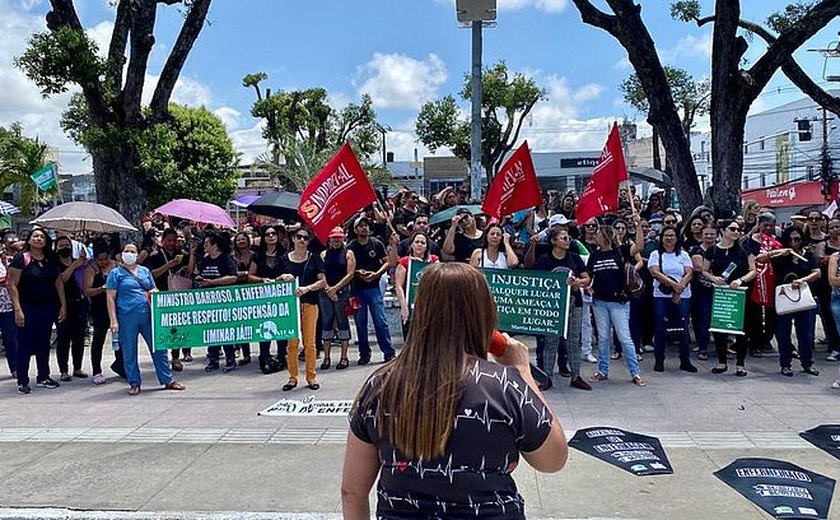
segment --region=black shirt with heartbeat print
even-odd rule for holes
[[[377,519],[414,518],[439,519],[471,518],[494,519],[525,519],[524,502],[518,492],[511,474],[519,463],[519,453],[533,451],[541,446],[549,434],[553,418],[541,401],[529,388],[515,368],[475,359],[471,363],[456,412],[453,430],[443,457],[431,461],[409,460],[385,438],[378,435],[376,425],[376,399],[370,393],[378,391],[378,378],[375,374],[366,382],[357,403],[374,403],[368,408],[356,407],[350,415],[350,429],[360,440],[376,446],[381,464],[377,489]]]

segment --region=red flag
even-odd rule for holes
[[[328,234],[334,227],[339,226],[358,211],[376,200],[376,195],[365,173],[349,145],[345,144],[341,149],[313,179],[302,193],[298,212],[322,243],[326,243]]]
[[[619,209],[619,183],[628,180],[628,176],[617,124],[615,122],[606,144],[590,179],[578,202],[575,215],[579,225],[585,223],[590,219]]]
[[[523,209],[541,205],[542,197],[531,157],[526,140],[512,155],[502,167],[496,176],[485,197],[481,210],[488,215],[498,218],[509,215]]]

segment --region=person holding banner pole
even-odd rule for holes
[[[211,231],[205,234],[204,245],[205,255],[200,261],[198,275],[195,280],[199,288],[205,288],[232,285],[238,281],[238,272],[236,263],[231,254],[231,248],[230,237],[226,233]],[[212,372],[221,368],[219,363],[222,350],[224,351],[225,361],[223,372],[228,372],[238,369],[235,357],[235,345],[227,345],[221,346],[215,345],[207,348],[207,363],[205,367],[205,372]]]
[[[788,378],[794,376],[791,367],[792,356],[791,327],[795,325],[800,364],[804,373],[815,376],[820,374],[813,366],[814,340],[816,317],[816,310],[808,309],[791,313],[778,315],[776,323],[776,336],[779,352],[780,373]],[[776,287],[790,283],[792,290],[797,290],[804,285],[812,284],[820,279],[820,271],[816,258],[805,246],[804,233],[795,227],[789,227],[783,233],[781,239],[782,250],[778,250],[772,262],[776,275]]]
[[[283,273],[283,259],[286,253],[286,248],[284,244],[287,233],[284,227],[280,225],[267,225],[262,228],[260,243],[249,269],[248,279],[250,283],[265,283],[277,281]],[[286,368],[286,360],[287,340],[275,340],[277,347],[277,358],[271,357],[271,341],[263,341],[259,343],[259,366],[262,373],[268,375]]]
[[[402,327],[403,339],[407,338],[410,326],[411,311],[407,297],[408,272],[410,259],[430,263],[435,263],[439,261],[438,257],[430,253],[430,245],[431,240],[427,234],[423,232],[416,232],[413,237],[410,255],[399,258],[395,273],[395,290],[400,307],[400,312]]]
[[[349,348],[350,332],[349,318],[344,310],[349,300],[349,286],[355,274],[356,263],[355,256],[346,246],[344,241],[345,233],[341,227],[335,227],[328,236],[328,248],[321,253],[321,258],[324,264],[326,287],[320,294],[319,309],[322,327],[322,339],[325,343],[324,348],[324,358],[320,368],[325,371],[330,368],[332,343],[336,340],[340,342],[340,359],[336,367],[337,371],[345,369],[349,366],[348,352]]]
[[[742,248],[739,240],[743,231],[739,224],[734,220],[727,219],[720,222],[720,227],[722,234],[720,243],[706,250],[704,254],[704,268],[701,275],[717,286],[728,286],[733,289],[745,288],[756,277],[755,256]],[[745,367],[745,362],[747,351],[747,335],[751,325],[749,320],[744,320],[744,334],[736,335],[735,349],[736,353],[736,376],[743,377],[748,373]],[[722,374],[728,370],[727,361],[727,334],[714,332],[713,337],[719,364],[710,370],[715,374]]]
[[[152,358],[159,383],[169,390],[185,390],[185,385],[173,379],[167,351],[163,350],[157,351],[153,349],[150,296],[156,289],[151,272],[146,268],[137,264],[138,250],[136,244],[128,243],[123,248],[121,256],[122,263],[108,274],[106,285],[106,292],[111,334],[118,337],[120,349],[123,353],[125,372],[130,388],[128,392],[130,396],[137,396],[141,390],[141,376],[138,364],[138,336],[142,335]]]
[[[592,307],[597,327],[599,351],[598,370],[591,379],[595,382],[607,381],[609,375],[610,363],[610,349],[614,330],[618,338],[633,382],[637,386],[646,386],[642,378],[634,344],[629,329],[629,301],[624,287],[625,263],[634,261],[637,254],[642,250],[644,239],[640,218],[634,207],[632,218],[636,230],[635,241],[631,244],[620,245],[616,249],[614,231],[611,226],[600,226],[596,235],[598,249],[592,252],[588,260],[587,270],[592,278],[591,288],[593,295]]]
[[[288,382],[281,388],[284,392],[298,387],[299,347],[302,339],[304,349],[306,378],[308,389],[317,390],[321,387],[316,378],[316,365],[317,355],[315,343],[318,314],[319,293],[325,286],[324,267],[320,255],[311,253],[308,248],[312,235],[307,228],[302,227],[293,234],[293,249],[284,257],[284,272],[279,279],[286,282],[298,280],[296,295],[300,300],[301,338],[289,340],[287,348],[287,359],[289,374]]]

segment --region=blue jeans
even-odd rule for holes
[[[15,326],[14,311],[0,313],[0,333],[2,336],[2,340],[5,351],[6,360],[11,373],[16,373],[17,359],[17,327]]]
[[[22,310],[25,318],[24,327],[17,327],[18,344],[16,361],[18,386],[29,386],[29,367],[32,354],[35,353],[37,368],[37,381],[43,381],[50,377],[50,365],[49,361],[52,326],[58,315],[58,308],[53,306],[33,306],[23,305]]]
[[[173,379],[169,363],[168,352],[164,350],[158,351],[153,350],[151,327],[151,315],[147,312],[118,314],[119,338],[127,381],[131,387],[139,387],[141,383],[141,376],[138,363],[138,335],[142,335],[147,345],[151,355],[158,380],[162,386],[171,383]]]
[[[784,315],[778,315],[776,336],[779,350],[779,362],[781,368],[790,368],[792,360],[791,325],[795,323],[798,348],[800,357],[800,363],[803,368],[807,368],[813,366],[814,333],[816,313],[813,309]]]
[[[389,327],[386,319],[383,296],[379,287],[363,289],[356,289],[353,294],[359,298],[361,306],[355,315],[355,320],[359,345],[359,353],[361,357],[370,358],[371,352],[368,337],[368,310],[370,310],[374,323],[375,335],[380,349],[386,357],[394,356],[395,352],[392,346]]]
[[[678,305],[669,297],[654,297],[654,311],[656,326],[654,348],[656,362],[664,362],[667,330],[682,327],[679,350],[681,364],[690,364],[689,347],[688,320],[691,299],[681,299]]]
[[[636,355],[635,347],[632,340],[629,329],[629,303],[610,302],[593,298],[592,307],[598,332],[599,362],[599,372],[605,376],[609,375],[611,344],[614,330],[618,338],[631,376],[640,375],[640,369]]]
[[[700,352],[706,353],[712,336],[710,332],[711,320],[712,292],[707,289],[696,289],[692,287],[691,310],[691,319],[697,345]]]

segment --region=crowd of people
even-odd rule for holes
[[[632,188],[621,190],[621,211],[582,222],[575,221],[576,193],[546,192],[541,206],[497,220],[473,211],[463,190],[447,188],[428,199],[405,189],[368,207],[345,224],[332,230],[323,245],[306,226],[252,216],[237,230],[223,230],[153,215],[143,221],[143,237],[138,243],[117,234],[73,236],[37,228],[19,234],[6,232],[0,272],[0,330],[9,368],[21,394],[30,393],[30,356],[36,358],[38,388],[58,388],[61,382],[90,377],[95,385],[107,383],[102,367],[102,353],[110,330],[116,359],[110,368],[128,382],[130,396],[140,394],[142,380],[138,364],[138,338],[142,336],[151,353],[158,382],[169,390],[186,388],[174,376],[193,360],[192,348],[158,351],[152,349],[150,291],[298,280],[301,339],[260,343],[257,358],[261,373],[288,372],[283,391],[296,389],[302,376],[308,389],[319,389],[318,371],[343,370],[351,366],[351,316],[358,344],[357,365],[367,365],[373,359],[368,333],[369,318],[384,362],[396,357],[384,299],[391,285],[398,304],[403,337],[407,337],[413,320],[406,289],[409,260],[465,263],[483,269],[527,269],[568,272],[572,296],[566,337],[537,336],[536,365],[553,377],[540,384],[545,391],[564,376],[575,389],[591,390],[592,384],[610,380],[611,362],[624,358],[632,383],[645,386],[639,361],[652,353],[655,373],[664,371],[669,343],[678,343],[679,370],[696,373],[695,360],[708,361],[712,345],[716,359],[712,373],[727,373],[732,358],[736,377],[748,375],[747,358],[778,349],[781,376],[792,377],[795,358],[805,375],[817,375],[816,358],[837,363],[840,353],[840,215],[824,215],[820,207],[778,223],[773,213],[748,200],[741,215],[720,215],[705,206],[682,212],[666,207],[661,189],[651,189],[643,202]],[[712,298],[715,285],[746,289],[747,297],[743,334],[710,333]],[[207,347],[204,370],[230,372],[252,362],[251,344]],[[809,288],[819,307],[780,315],[774,311],[775,289],[782,284]],[[51,335],[55,324],[58,382],[50,377]],[[825,356],[815,354],[818,317],[827,347]],[[581,374],[582,361],[597,365],[591,378]],[[90,376],[84,370],[84,351],[89,336]],[[429,219],[449,209],[452,218]]]

